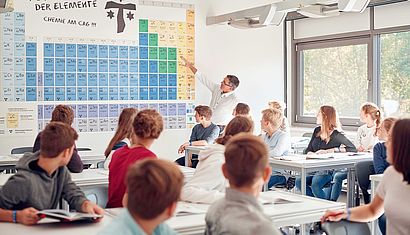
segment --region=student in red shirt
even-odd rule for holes
[[[109,165],[109,178],[108,199],[107,208],[123,207],[122,200],[126,190],[124,179],[127,171],[130,166],[137,161],[148,158],[158,158],[153,152],[149,150],[155,139],[159,137],[163,129],[163,120],[160,114],[157,111],[148,109],[138,112],[133,122],[133,133],[131,137],[131,146],[126,145],[121,148],[116,150]]]

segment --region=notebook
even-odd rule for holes
[[[42,218],[50,218],[59,220],[65,222],[77,221],[84,220],[89,220],[91,221],[96,219],[102,217],[102,215],[83,213],[77,212],[70,212],[66,210],[54,209],[50,209],[48,210],[44,210],[37,212],[37,215],[41,217]]]

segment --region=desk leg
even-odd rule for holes
[[[354,206],[354,202],[355,184],[355,173],[353,168],[348,168],[348,176],[347,181],[348,179],[347,185],[348,183],[347,201],[347,207],[350,208]]]
[[[307,174],[305,168],[302,168],[301,171],[301,193],[302,195],[306,195],[306,180]],[[305,235],[306,233],[306,226],[305,224],[301,224],[300,228],[301,234],[301,235]]]
[[[185,149],[185,160],[184,158],[185,162],[185,166],[188,167],[189,165],[189,153],[190,155],[189,150]]]
[[[374,197],[376,192],[376,188],[377,186],[376,181],[372,180],[371,183],[371,196],[373,200]],[[377,231],[376,223],[377,225],[376,221],[377,219],[371,222],[371,233],[372,235],[376,235],[377,234],[376,229]]]
[[[306,195],[306,178],[307,176],[306,171],[303,167],[301,170],[301,193],[302,195]]]

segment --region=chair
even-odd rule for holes
[[[31,152],[29,153],[33,152],[33,147],[16,147],[18,148],[14,148],[11,150],[11,154],[23,154],[27,152]]]
[[[307,137],[311,138],[313,134],[312,132],[307,132],[303,134],[302,137]]]
[[[83,191],[88,200],[89,200],[100,206],[100,207],[105,208],[108,201],[108,186],[106,187],[100,187],[88,189],[83,189]]]
[[[90,148],[77,148],[77,151],[92,151],[92,149]]]
[[[322,226],[322,230],[328,235],[354,235],[358,234],[363,235],[371,235],[371,233],[369,227],[367,223],[361,223],[344,220],[342,220],[338,222],[325,222]]]

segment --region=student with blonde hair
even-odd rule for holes
[[[357,136],[355,142],[356,147],[359,152],[368,151],[372,151],[373,147],[378,141],[376,134],[376,130],[379,126],[382,118],[380,109],[378,108],[376,104],[368,102],[363,104],[360,109],[361,110],[360,115],[360,121],[366,123],[359,127],[357,131]]]
[[[380,142],[376,144],[373,148],[373,161],[362,161],[355,164],[355,170],[358,184],[362,191],[363,199],[365,204],[369,204],[371,200],[371,196],[368,191],[370,185],[370,181],[369,176],[375,174],[383,174],[384,172],[390,164],[387,161],[387,152],[386,147],[388,139],[390,139],[391,130],[397,120],[396,118],[385,118],[381,123],[378,129],[376,129],[376,134],[378,137]],[[386,221],[384,215],[379,218],[378,223],[380,229],[383,235],[386,234]]]
[[[136,115],[138,111],[136,108],[126,108],[124,109],[123,109],[119,117],[118,124],[116,131],[113,137],[110,141],[104,153],[106,157],[106,159],[104,163],[104,168],[107,169],[111,160],[114,151],[126,145],[130,147],[131,141],[131,137],[133,132],[133,128],[132,124]]]
[[[271,169],[269,165],[269,151],[261,138],[248,133],[243,133],[231,138],[226,145],[225,154],[225,162],[222,167],[223,176],[228,179],[230,187],[226,189],[225,197],[212,204],[209,208],[205,218],[206,224],[205,235],[227,234],[246,235],[250,234],[267,235],[276,235],[280,234],[279,230],[275,228],[271,219],[263,213],[263,208],[260,204],[257,199],[264,185],[269,179],[271,173]]]
[[[223,136],[218,138],[215,144],[200,152],[198,157],[199,161],[193,177],[184,185],[181,196],[181,200],[199,203],[212,203],[218,199],[222,198],[228,184],[222,173],[221,168],[224,162],[224,155],[225,145],[229,139],[240,133],[252,133],[253,129],[253,123],[249,118],[241,116],[237,116],[230,121],[226,127]]]
[[[279,128],[283,123],[283,115],[280,109],[272,108],[270,109],[266,109],[262,111],[261,127],[263,131],[262,138],[269,149],[269,157],[276,157],[286,155],[290,152],[290,136]],[[278,169],[273,169],[273,173],[269,181],[268,186],[270,188],[276,185],[282,185],[286,184],[286,178],[284,175],[285,172]]]
[[[392,129],[391,135],[387,143],[387,161],[392,164],[384,172],[382,180],[376,190],[376,194],[369,204],[353,208],[348,208],[345,210],[327,211],[322,218],[322,222],[329,221],[338,221],[342,219],[359,222],[368,222],[376,219],[385,213],[387,221],[387,234],[402,235],[406,235],[410,234],[410,217],[406,216],[410,208],[410,204],[408,199],[410,196],[410,133],[410,119],[403,119],[396,122]]]
[[[132,146],[125,146],[117,150],[113,155],[109,168],[109,174],[108,197],[107,207],[111,208],[116,207],[122,207],[122,199],[126,190],[125,181],[125,175],[130,165],[138,161],[148,158],[158,158],[153,152],[149,150],[153,143],[160,135],[163,130],[163,120],[161,115],[155,110],[147,109],[138,112],[133,121],[133,133],[131,138]]]
[[[147,234],[156,235],[176,235],[177,233],[164,222],[173,216],[175,212],[184,180],[183,175],[177,166],[173,163],[169,161],[157,159],[145,159],[134,164],[128,169],[126,177],[127,193],[124,195],[123,202],[126,209],[99,233],[101,235],[124,234],[143,235]]]
[[[320,126],[315,128],[308,146],[303,153],[310,154],[319,154],[343,152],[357,152],[356,148],[352,142],[341,132],[341,125],[335,108],[327,105],[321,106],[317,115],[317,122]],[[306,181],[307,185],[306,190],[306,195],[313,196],[323,199],[329,198],[323,190],[324,186],[331,182],[333,178],[332,172],[319,172],[312,176],[307,176]],[[301,181],[299,177],[296,181],[296,185],[298,189],[301,189]],[[335,196],[339,196],[335,194]]]
[[[268,102],[268,104],[269,108],[273,108],[277,109],[281,111],[283,115],[283,121],[280,127],[281,130],[285,132],[290,134],[290,125],[289,121],[285,115],[284,111],[286,108],[286,104],[283,102],[275,100]]]

